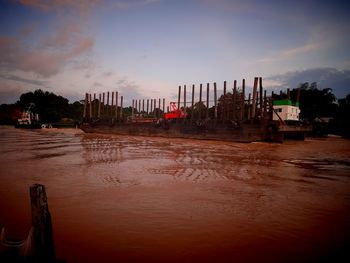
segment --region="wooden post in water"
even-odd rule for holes
[[[245,108],[245,79],[243,79],[242,82],[242,87],[241,102],[241,113],[240,120],[242,121],[244,120]]]
[[[149,110],[149,99],[147,99],[147,103],[146,110],[148,116]]]
[[[236,120],[236,111],[237,107],[236,104],[237,88],[237,82],[235,79],[234,82],[233,93],[232,97],[233,95],[232,102],[232,120]]]
[[[53,235],[51,217],[48,206],[47,198],[45,190],[45,186],[40,184],[35,184],[30,187],[31,210],[32,218],[32,241],[34,255],[33,262],[54,262],[55,258],[55,252]]]
[[[142,103],[142,117],[144,115],[144,111],[145,101],[143,98]]]
[[[123,96],[121,96],[120,112],[120,121],[122,121],[123,115]]]
[[[269,115],[271,116],[269,116],[272,121],[273,117],[273,99],[271,96],[269,99]]]
[[[134,106],[133,104],[134,112],[134,117],[137,113],[137,99],[134,99]]]
[[[102,117],[101,116],[101,94],[99,94],[99,98],[98,109],[98,118]]]
[[[96,118],[96,93],[94,93],[93,108],[93,117]]]
[[[206,99],[206,107],[207,105],[206,113],[206,117],[208,120],[209,116],[209,83],[207,83],[207,92],[206,96],[207,94]]]
[[[160,110],[161,112],[161,98],[159,98],[158,101],[159,108],[157,112],[157,118],[160,118],[161,117],[160,113],[161,114]]]
[[[272,109],[272,105],[270,103],[272,103],[274,99],[274,94],[275,96],[274,91],[271,91],[271,96],[268,101],[269,102],[269,116],[271,119],[272,121],[272,117],[271,113]]]
[[[263,90],[262,81],[262,77],[259,77],[259,94],[260,104],[259,102],[260,106],[258,107],[260,107],[259,111],[260,119],[264,118],[263,117]]]
[[[83,114],[83,118],[85,121],[86,116],[87,106],[88,93],[85,93],[84,107]]]
[[[89,119],[91,119],[92,111],[91,105],[92,105],[91,99],[91,95],[92,94],[88,93],[88,102],[87,106],[89,107],[89,111],[88,116],[89,114]]]
[[[156,108],[157,110],[156,105],[156,99],[154,99],[154,117],[156,118],[157,111]]]
[[[255,118],[256,109],[257,93],[258,78],[256,77],[255,76],[254,81],[253,93],[252,104],[251,114],[250,117],[251,123],[253,123]]]
[[[132,99],[132,102],[131,115],[132,120],[134,117],[134,109],[135,101],[136,100]]]
[[[250,119],[251,117],[251,111],[252,113],[251,106],[251,93],[249,93],[248,96],[248,110],[247,114],[249,117]]]
[[[113,119],[113,115],[114,101],[114,92],[112,92],[111,95],[111,101],[110,114],[112,117]]]
[[[223,94],[222,109],[222,121],[225,122],[226,118],[226,83],[227,85],[226,81],[224,81]]]
[[[105,114],[105,94],[103,91],[102,96],[102,114],[101,112],[103,118]]]
[[[274,95],[274,91],[272,91],[271,94],[271,96],[269,100],[268,99],[269,105],[269,115],[271,116],[269,116],[271,119],[272,121],[273,114],[272,112],[273,108],[273,104],[272,106]]]
[[[150,113],[154,112],[153,111],[153,99],[150,99],[151,103],[150,108]]]
[[[118,118],[118,92],[116,92],[116,97],[115,102],[116,100],[115,111],[115,116],[117,120]]]
[[[184,111],[184,116],[186,116],[186,85],[184,85],[184,108],[183,113]],[[182,119],[185,120],[185,119],[186,118]]]
[[[140,112],[140,103],[139,105],[140,101],[140,100],[135,99],[135,105],[136,113],[139,114]]]
[[[156,118],[157,110],[156,111],[157,107],[156,99],[153,99],[153,114],[154,118]]]
[[[91,120],[92,116],[92,96],[93,95],[89,94],[89,117]]]
[[[214,118],[216,121],[217,117],[217,89],[216,82],[214,82]]]
[[[181,86],[179,86],[178,91],[178,104],[177,102],[178,106],[177,104],[178,108],[178,114],[177,123],[179,121],[180,113],[180,105],[181,91]]]
[[[135,99],[135,113],[138,114],[139,114],[139,109],[138,104],[139,100]]]
[[[107,117],[108,117],[110,112],[109,107],[109,92],[108,90],[107,95],[106,109]]]
[[[256,96],[256,104],[255,109],[256,109],[255,113],[255,117],[259,116],[259,110],[258,112],[259,108],[258,110],[259,100],[259,92],[257,89]]]
[[[263,112],[263,116],[261,117],[265,118],[266,117],[267,107],[267,93],[265,88],[264,93],[264,101]]]
[[[202,84],[200,84],[200,88],[199,99],[199,106],[198,104],[199,108],[198,118],[200,121],[201,117],[202,105]]]
[[[138,110],[139,108],[138,113],[140,117],[141,109],[141,101],[139,98],[138,105]]]
[[[30,197],[32,226],[26,239],[24,240],[15,240],[7,239],[5,229],[1,228],[0,245],[0,258],[1,262],[32,262],[45,263],[62,262],[55,260],[55,251],[52,225],[50,212],[49,211],[47,198],[44,185],[38,184],[32,184],[29,189]]]
[[[195,86],[196,85],[192,84],[192,91],[191,106],[191,119],[193,119],[194,115],[194,100]]]

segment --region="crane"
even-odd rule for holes
[[[184,113],[180,108],[180,111],[177,107],[175,102],[170,102],[170,106],[172,111],[170,113],[166,113],[165,116],[165,120],[177,119],[181,118],[179,119],[187,118],[188,116],[188,114],[184,114]]]

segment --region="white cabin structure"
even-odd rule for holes
[[[276,121],[299,121],[300,119],[300,111],[298,103],[293,104],[290,100],[277,100],[273,101],[273,120]]]

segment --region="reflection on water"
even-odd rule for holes
[[[22,237],[28,232],[30,220],[28,190],[30,184],[37,182],[46,184],[53,221],[57,255],[69,262],[200,262],[307,262],[320,260],[325,258],[332,259],[348,248],[350,225],[350,142],[336,138],[279,144],[256,143],[242,144],[227,142],[85,134],[76,130],[21,130],[8,127],[0,127],[0,195],[0,225],[4,225],[14,235]]]

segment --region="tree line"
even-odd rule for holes
[[[38,113],[41,121],[49,123],[53,123],[58,122],[65,118],[75,121],[81,120],[84,106],[82,101],[76,101],[73,103],[69,103],[69,100],[61,96],[55,94],[51,92],[45,91],[38,89],[33,92],[29,92],[22,94],[17,102],[13,104],[4,104],[0,105],[0,124],[14,124],[18,118],[20,118],[22,111],[27,109],[27,108],[32,102],[35,105],[33,109],[31,109],[34,113]]]
[[[326,130],[326,132],[336,134],[350,138],[350,93],[345,98],[337,99],[330,88],[319,89],[316,82],[310,83],[306,82],[299,85],[300,93],[299,105],[301,112],[301,119],[307,122],[311,123],[315,126],[323,126]],[[291,100],[296,101],[298,89],[293,89],[290,93]],[[286,92],[281,95],[275,95],[274,98],[279,98],[283,99],[287,96]]]

